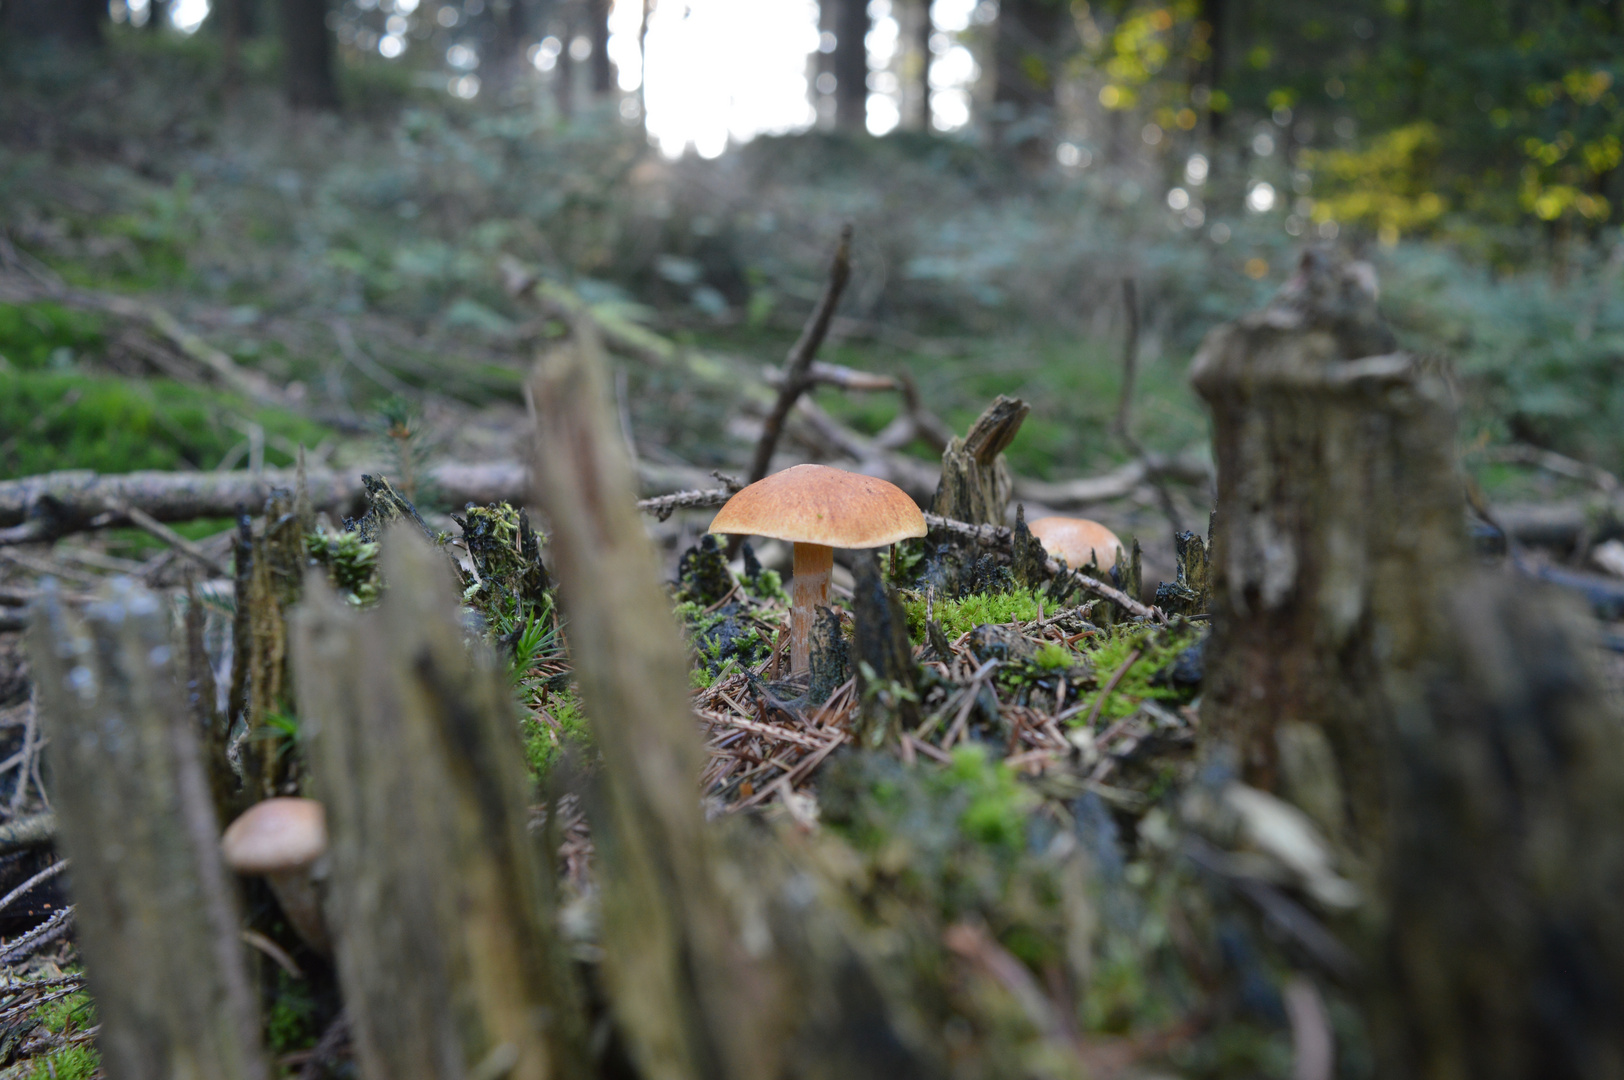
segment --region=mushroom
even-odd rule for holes
[[[327,842],[324,807],[314,799],[277,797],[260,801],[233,821],[221,838],[221,851],[226,864],[241,876],[264,876],[294,930],[314,951],[330,956],[331,948],[311,870],[326,852]]]
[[[834,548],[856,549],[886,546],[905,538],[926,536],[927,527],[921,510],[903,490],[884,480],[820,465],[804,464],[781,471],[741,489],[724,505],[709,527],[712,533],[762,536],[793,542],[793,573],[790,622],[791,634],[791,671],[808,670],[814,608],[826,603]]]
[[[1083,567],[1095,560],[1102,570],[1114,565],[1117,555],[1125,550],[1121,542],[1111,530],[1093,520],[1051,516],[1032,521],[1028,527],[1032,534],[1041,541],[1046,552],[1055,557],[1064,559],[1068,567],[1075,569]]]

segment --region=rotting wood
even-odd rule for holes
[[[553,527],[552,544],[580,690],[604,764],[600,802],[589,810],[602,872],[604,969],[613,1006],[640,1071],[654,1080],[767,1077],[771,1074],[784,987],[746,953],[715,875],[717,861],[693,792],[703,761],[688,695],[686,651],[661,587],[658,561],[634,504],[632,474],[609,406],[602,350],[589,324],[578,323],[574,340],[541,358],[531,385],[537,418],[534,464],[538,499]]]
[[[1003,452],[1014,439],[1031,408],[1022,400],[1000,395],[977,419],[963,438],[954,438],[943,452],[941,474],[931,509],[933,513],[973,524],[1002,525],[1013,490],[1013,479]]]
[[[1211,579],[1214,634],[1207,650],[1202,712],[1204,734],[1231,742],[1239,751],[1248,783],[1280,791],[1275,724],[1282,719],[1320,726],[1335,750],[1352,819],[1342,836],[1380,847],[1385,719],[1391,706],[1389,683],[1422,668],[1446,630],[1439,600],[1465,568],[1465,503],[1455,457],[1453,401],[1442,372],[1390,350],[1392,336],[1380,319],[1368,273],[1310,252],[1298,274],[1267,309],[1211,331],[1193,363],[1191,379],[1212,413],[1219,478]]]
[[[902,731],[918,728],[921,718],[917,688],[917,666],[914,661],[903,607],[895,591],[882,580],[878,560],[873,551],[861,551],[856,555],[853,612],[855,628],[853,655],[860,701],[854,733],[859,744],[872,750],[899,740]]]
[[[821,706],[850,676],[850,650],[843,633],[839,614],[830,607],[820,606],[815,609],[810,645],[808,703]]]
[[[243,756],[250,789],[257,798],[285,793],[282,788],[292,780],[297,758],[284,752],[287,736],[271,724],[275,717],[291,713],[293,697],[287,648],[287,616],[303,594],[306,560],[305,538],[315,525],[307,500],[296,493],[278,490],[266,501],[263,524],[252,535],[245,592],[238,594],[238,610],[246,610],[246,637],[234,639],[233,684],[243,686],[243,713],[230,719],[245,723],[249,733]]]
[[[1624,856],[1615,825],[1624,815],[1624,718],[1592,672],[1594,629],[1567,603],[1510,574],[1474,573],[1467,555],[1451,396],[1439,370],[1389,349],[1368,270],[1310,252],[1293,280],[1267,309],[1208,335],[1192,377],[1214,413],[1220,495],[1211,561],[1213,619],[1200,735],[1210,750],[1225,741],[1241,749],[1244,775],[1296,801],[1327,830],[1367,903],[1344,927],[1368,973],[1359,985],[1381,1075],[1404,1079],[1433,1076],[1586,1078],[1609,1074],[1624,1057],[1616,1004],[1624,995],[1624,922],[1616,912]]]
[[[306,602],[293,617],[294,666],[314,792],[327,808],[331,869],[326,909],[337,945],[337,964],[362,1075],[372,1079],[459,1078],[505,1063],[499,1074],[517,1080],[589,1075],[580,1008],[554,922],[553,880],[526,829],[527,788],[511,693],[497,658],[484,648],[466,648],[453,584],[442,557],[408,526],[397,525],[383,540],[383,571],[390,584],[375,612],[358,612],[339,600],[319,573],[309,575]]]
[[[176,668],[169,615],[159,597],[122,581],[77,619],[47,586],[28,640],[47,734],[61,849],[73,862],[72,892],[89,986],[100,1016],[99,1048],[109,1076],[157,1080],[264,1080],[269,1074],[259,1046],[259,1019],[243,956],[235,891],[218,852],[218,827],[192,721]]]
[[[1190,531],[1179,532],[1175,537],[1175,581],[1158,585],[1156,593],[1157,606],[1170,614],[1189,615],[1207,614],[1210,605],[1211,585],[1210,541],[1211,527],[1209,523],[1209,541]]]

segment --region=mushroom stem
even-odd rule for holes
[[[300,938],[316,952],[325,957],[330,957],[332,952],[320,900],[309,867],[296,870],[264,874],[265,878],[289,923]]]
[[[833,560],[833,547],[819,544],[798,542],[793,545],[793,570],[790,619],[791,639],[791,670],[798,673],[809,670],[811,633],[816,607],[826,605]]]

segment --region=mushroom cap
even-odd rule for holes
[[[778,472],[740,490],[724,505],[709,526],[712,533],[762,536],[797,543],[808,543],[846,549],[881,547],[905,538],[926,536],[927,528],[923,514],[908,494],[885,480],[820,465],[803,464]]]
[[[1125,550],[1120,540],[1111,530],[1092,520],[1056,516],[1041,518],[1030,523],[1028,528],[1042,543],[1046,551],[1052,556],[1064,559],[1068,566],[1075,569],[1087,565],[1096,557],[1101,568],[1107,568],[1114,564],[1117,553]]]
[[[327,844],[324,807],[316,799],[277,797],[261,801],[239,816],[225,831],[221,840],[221,852],[228,866],[238,874],[253,875],[280,873],[308,866],[325,854]]]

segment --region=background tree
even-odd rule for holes
[[[995,36],[993,130],[997,141],[1011,143],[1036,156],[1046,156],[1045,150],[1052,127],[1057,98],[1056,92],[1064,56],[1071,51],[1072,35],[1068,33],[1069,6],[1059,0],[1003,0],[1000,6]]]
[[[332,39],[327,23],[328,0],[282,0],[280,11],[283,49],[285,86],[290,104],[297,109],[337,109],[340,102],[335,75]]]
[[[102,41],[101,25],[107,14],[107,0],[9,0],[0,7],[0,26],[16,41],[36,41],[53,40],[70,46],[97,47]]]
[[[834,31],[836,39],[832,68],[835,79],[835,125],[839,130],[857,132],[866,131],[868,86],[867,36],[871,26],[867,0],[823,0],[834,5]]]

